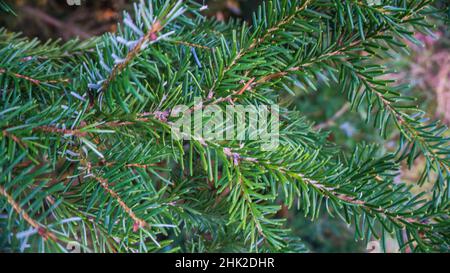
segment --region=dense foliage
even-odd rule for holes
[[[428,0],[285,0],[265,2],[254,14],[251,24],[235,20],[225,23],[206,18],[200,14],[201,6],[196,3],[152,0],[136,3],[133,14],[126,14],[117,32],[84,41],[70,41],[64,44],[25,39],[4,29],[0,33],[0,248],[4,251],[62,252],[75,242],[85,251],[116,252],[307,251],[300,239],[293,234],[281,211],[286,208],[298,210],[314,221],[324,212],[354,227],[356,239],[384,241],[387,235],[395,237],[402,251],[445,252],[449,250],[449,151],[446,127],[430,119],[419,109],[414,98],[406,95],[408,86],[387,79],[389,69],[377,63],[407,50],[406,41],[419,44],[414,32],[428,33],[432,27],[427,18],[442,15]],[[169,114],[180,103],[195,108],[216,105],[224,109],[229,104],[256,105],[280,104],[280,144],[276,150],[263,151],[258,140],[232,140],[214,141],[196,137],[189,141],[173,139],[171,125],[177,119]],[[333,143],[322,128],[311,123],[302,108],[289,103],[290,97],[299,92],[315,92],[319,98],[325,86],[331,86],[335,96],[346,96],[351,110],[365,113],[366,122],[383,138],[394,132],[400,136],[392,149],[362,143],[351,150],[341,149],[342,143]],[[413,193],[408,185],[397,179],[401,163],[413,167],[416,160],[423,157],[425,162],[417,185],[431,185],[431,192]]]

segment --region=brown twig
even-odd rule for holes
[[[13,134],[9,133],[7,130],[3,130],[2,132],[3,136],[11,138],[13,141],[25,148],[27,147],[26,143],[23,142],[23,141]]]
[[[142,228],[148,226],[147,222],[137,217],[130,207],[123,201],[119,194],[110,188],[108,180],[94,175],[93,177],[111,197],[113,197],[134,222],[133,229],[136,232],[138,228]]]
[[[139,41],[130,51],[125,58],[124,61],[114,66],[109,76],[103,83],[101,88],[103,91],[107,89],[111,82],[114,80],[116,76],[120,74],[129,64],[139,53],[142,47],[146,42],[151,41],[155,41],[158,37],[158,33],[162,30],[163,26],[159,20],[158,20],[153,23],[151,28],[144,37],[142,37]]]
[[[70,79],[62,79],[43,81],[21,74],[13,72],[9,72],[5,69],[4,68],[0,68],[0,74],[7,74],[7,73],[17,78],[26,80],[36,85],[40,85],[43,83],[55,83],[66,82],[70,82]]]
[[[58,133],[66,135],[71,135],[79,137],[84,137],[88,134],[79,130],[81,129],[64,129],[48,126],[41,126],[33,129],[33,131],[39,131],[51,133]]]
[[[18,215],[22,216],[23,219],[31,226],[39,232],[37,233],[45,239],[45,240],[50,239],[55,242],[59,241],[56,235],[50,231],[44,226],[39,223],[30,217],[28,213],[18,204],[10,194],[8,194],[4,187],[0,185],[0,195],[4,196],[7,200],[7,201]]]
[[[29,81],[34,84],[39,85],[41,84],[41,81],[30,77],[25,75],[20,74],[12,72],[10,72],[8,73],[14,76],[14,77],[24,79],[28,81]],[[6,74],[7,72],[7,70],[3,68],[0,68],[0,74]]]
[[[178,44],[185,45],[190,47],[194,47],[207,50],[212,50],[211,48],[206,46],[192,43],[183,41],[175,40],[170,40],[168,41],[176,44]]]

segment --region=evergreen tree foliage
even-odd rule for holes
[[[15,14],[14,12],[8,4],[3,1],[0,1],[0,11],[8,13]]]
[[[283,206],[300,211],[313,220],[326,213],[354,227],[356,240],[384,240],[388,234],[396,238],[402,251],[448,252],[450,242],[449,203],[450,152],[446,126],[430,119],[418,108],[415,99],[404,94],[408,87],[387,79],[388,69],[377,63],[379,59],[387,60],[408,51],[405,41],[420,43],[414,36],[415,32],[428,33],[433,27],[426,18],[442,15],[428,0],[284,0],[264,2],[255,12],[251,23],[234,20],[226,23],[203,17],[200,12],[201,6],[195,2],[150,0],[136,3],[131,13],[125,13],[117,32],[84,41],[48,42],[27,39],[3,29],[0,33],[0,250],[11,252],[67,252],[67,244],[78,243],[84,252],[302,252],[307,250],[278,213]],[[248,106],[278,104],[297,91],[321,93],[319,84],[335,86],[336,96],[346,96],[353,110],[364,109],[367,113],[366,121],[384,137],[394,130],[401,135],[395,150],[389,151],[375,144],[362,144],[350,152],[343,152],[338,144],[328,140],[326,131],[316,129],[302,111],[288,104],[280,104],[280,144],[275,150],[264,151],[257,140],[228,140],[218,141],[196,138],[189,141],[173,139],[171,124],[177,120],[170,115],[175,106],[182,104],[194,108],[216,105],[224,109],[227,105],[238,104]],[[402,163],[411,167],[419,156],[427,160],[417,185],[432,184],[432,191],[413,194],[409,185],[394,180]]]

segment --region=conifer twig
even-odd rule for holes
[[[44,226],[39,223],[29,216],[29,215],[14,199],[10,194],[8,194],[4,187],[0,185],[0,193],[3,197],[7,199],[7,201],[18,215],[19,215],[31,226],[36,230],[37,230],[38,234],[44,238],[45,239],[50,239],[55,242],[59,241],[56,235],[50,231]]]

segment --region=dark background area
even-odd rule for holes
[[[76,4],[77,0],[39,0],[35,1],[17,0],[6,0],[5,2],[12,6],[16,16],[10,15],[2,15],[0,19],[0,25],[5,26],[12,31],[21,32],[25,35],[31,37],[38,37],[43,40],[62,38],[64,41],[78,36],[83,39],[109,31],[114,31],[116,27],[116,22],[122,17],[122,11],[132,8],[133,0],[81,0],[79,5]],[[209,16],[214,16],[220,20],[227,20],[230,16],[243,18],[246,19],[250,18],[252,12],[262,0],[204,0],[206,1],[198,0],[200,4],[208,5],[208,9],[204,12]]]

